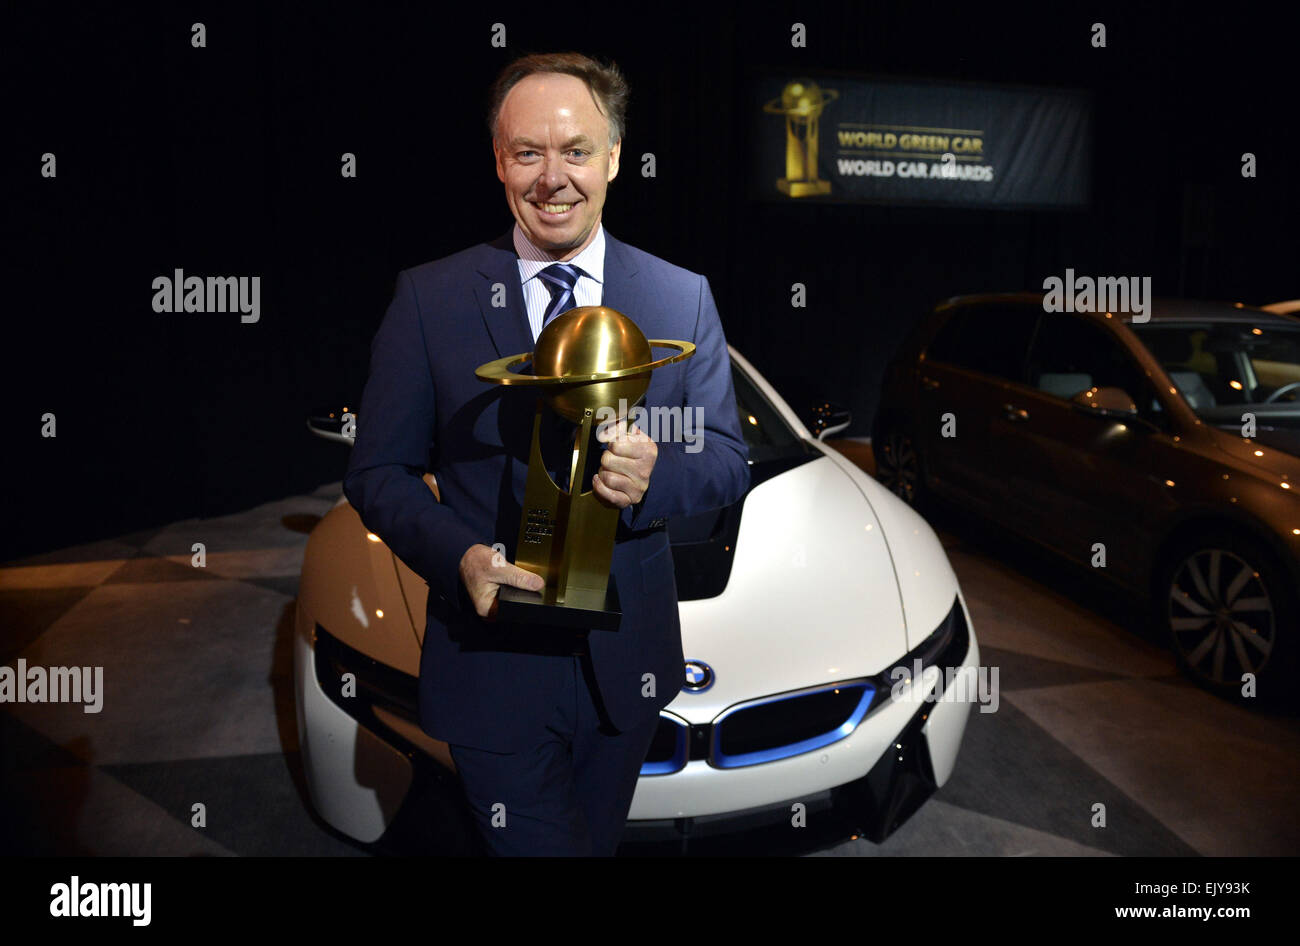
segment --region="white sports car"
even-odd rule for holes
[[[934,532],[916,512],[820,438],[847,425],[847,417],[822,404],[811,413],[812,432],[758,372],[732,348],[733,379],[741,425],[749,444],[752,484],[734,506],[669,523],[686,663],[681,691],[664,712],[635,793],[625,840],[734,830],[737,823],[831,812],[838,832],[882,841],[951,774],[975,692],[978,647],[958,581]],[[371,843],[386,835],[409,797],[412,822],[454,818],[454,807],[431,807],[421,785],[455,786],[448,746],[427,736],[418,726],[415,700],[428,585],[391,553],[342,497],[310,534],[296,610],[294,669],[301,751],[312,802],[327,823],[355,839]],[[349,443],[341,414],[309,419],[313,432]],[[455,826],[433,826],[443,840],[460,837]]]

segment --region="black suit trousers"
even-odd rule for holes
[[[623,831],[640,771],[658,724],[657,714],[625,732],[617,731],[606,718],[588,655],[555,656],[548,659],[569,663],[570,669],[548,717],[535,719],[536,733],[526,750],[506,754],[455,744],[450,749],[476,826],[488,854],[506,856],[613,856]]]

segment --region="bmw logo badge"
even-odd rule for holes
[[[692,692],[703,692],[711,687],[715,678],[712,668],[702,661],[688,659],[685,663],[685,679],[683,689]]]

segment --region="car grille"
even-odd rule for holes
[[[870,683],[860,682],[770,698],[731,708],[714,722],[711,763],[718,768],[733,768],[773,761],[817,749],[848,736],[866,714],[876,690]]]
[[[641,769],[641,774],[661,775],[679,771],[686,762],[689,728],[685,722],[669,713],[661,712],[658,728],[652,740],[651,745]]]
[[[640,775],[667,775],[681,770],[690,760],[706,760],[712,767],[726,769],[757,765],[811,752],[849,736],[865,717],[889,699],[896,669],[901,667],[912,673],[918,660],[922,668],[961,666],[970,648],[969,632],[959,600],[955,596],[949,614],[933,633],[892,667],[874,676],[775,695],[732,705],[710,723],[693,725],[666,710],[661,712],[659,726]]]

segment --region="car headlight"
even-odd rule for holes
[[[970,638],[969,630],[959,596],[955,595],[951,608],[936,630],[900,660],[877,678],[880,687],[886,695],[902,680],[910,680],[915,687],[929,669],[946,667],[954,670],[963,663],[969,650]]]

